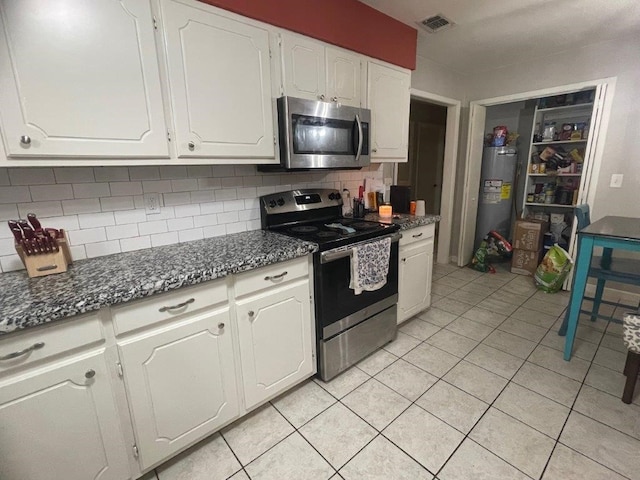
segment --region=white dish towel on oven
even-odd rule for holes
[[[366,243],[353,247],[353,252],[351,260],[351,277],[349,286],[357,296],[364,291],[374,291],[380,289],[386,284],[389,267],[391,239],[392,238],[388,237],[383,239]]]

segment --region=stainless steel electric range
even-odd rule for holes
[[[260,197],[262,228],[319,244],[319,250],[314,256],[314,287],[318,361],[318,373],[323,380],[329,380],[396,337],[397,323],[398,273],[398,226],[342,217],[342,200],[339,190],[323,189],[300,189]],[[386,285],[374,291],[365,291],[357,295],[349,287],[351,254],[356,246],[386,237],[391,237],[390,261]]]

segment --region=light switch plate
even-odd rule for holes
[[[612,174],[610,183],[610,187],[613,188],[620,188],[622,187],[623,179],[623,174]]]

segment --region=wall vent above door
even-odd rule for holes
[[[436,33],[451,27],[455,24],[441,14],[437,14],[417,23],[425,30],[430,33]]]

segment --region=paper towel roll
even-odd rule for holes
[[[416,205],[416,211],[415,215],[418,216],[425,216],[426,212],[425,211],[425,201],[423,200],[417,200]]]

